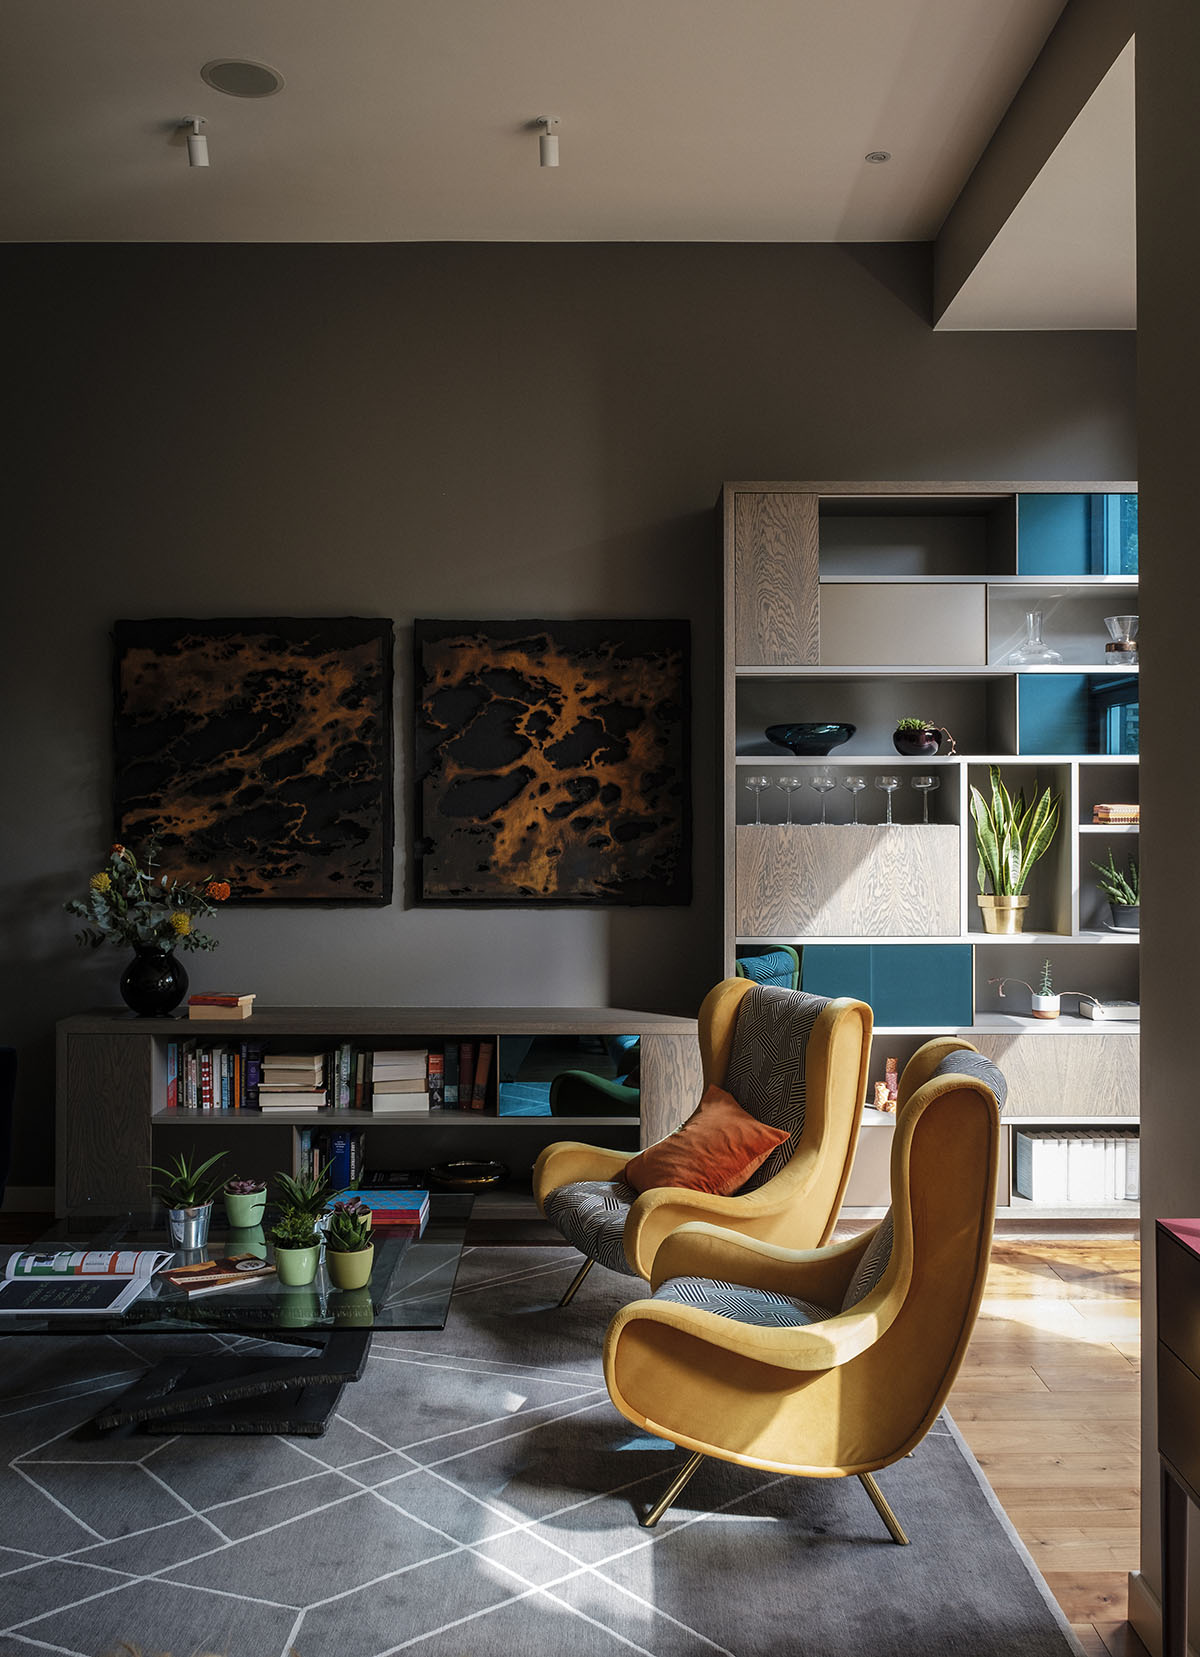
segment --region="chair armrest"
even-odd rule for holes
[[[544,1212],[544,1202],[549,1193],[564,1185],[587,1180],[611,1180],[617,1178],[631,1159],[632,1153],[593,1146],[578,1142],[560,1141],[547,1146],[538,1156],[533,1172],[533,1190],[540,1211]]]
[[[612,1364],[618,1343],[625,1332],[636,1337],[638,1324],[654,1323],[693,1337],[708,1347],[726,1351],[739,1358],[798,1373],[821,1373],[849,1363],[876,1343],[894,1319],[896,1308],[863,1312],[859,1307],[819,1323],[791,1328],[767,1327],[743,1323],[691,1305],[645,1299],[629,1304],[616,1314],[609,1326],[604,1349],[605,1369],[611,1391]]]
[[[721,1196],[684,1188],[661,1187],[642,1194],[632,1208],[624,1232],[624,1246],[627,1257],[639,1274],[648,1279],[657,1249],[671,1232],[689,1222],[710,1222],[718,1226],[726,1224],[753,1237],[757,1225],[767,1230],[776,1217],[807,1201],[821,1170],[821,1152],[805,1147],[802,1140],[784,1174],[753,1191]]]
[[[874,1226],[860,1235],[812,1250],[791,1250],[709,1224],[693,1223],[681,1227],[663,1241],[654,1258],[650,1283],[655,1290],[671,1277],[693,1276],[796,1296],[822,1306],[839,1307],[861,1259],[875,1232]]]
[[[898,1084],[897,1110],[901,1112],[907,1102],[933,1075],[938,1065],[951,1054],[957,1051],[977,1051],[969,1041],[959,1037],[947,1036],[933,1038],[925,1043],[914,1053],[905,1066]]]

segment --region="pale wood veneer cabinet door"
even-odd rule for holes
[[[65,1156],[66,1202],[72,1212],[98,1202],[110,1211],[125,1209],[143,1213],[148,1207],[151,1153],[150,1101],[153,1042],[124,1036],[68,1035],[65,1063],[66,1077],[65,1109],[60,1107],[57,1130],[66,1135]]]
[[[674,1132],[699,1104],[702,1091],[702,1072],[698,1043],[695,1036],[646,1034],[642,1036],[640,1069],[642,1106],[641,1143],[644,1147]]]
[[[737,933],[747,937],[944,937],[960,933],[959,830],[956,825],[893,825],[848,826],[796,825],[746,825],[737,829]]]
[[[967,1033],[974,1046],[1003,1070],[1009,1091],[1004,1109],[1005,1118],[1069,1116],[1078,1124],[1080,1118],[1137,1117],[1139,1106],[1139,1037],[1137,1033],[1057,1034],[996,1033],[976,1030]]]
[[[735,657],[738,666],[816,665],[819,659],[818,559],[818,508],[815,494],[736,491],[733,506]]]

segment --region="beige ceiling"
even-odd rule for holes
[[[4,0],[0,7],[0,240],[137,242],[524,241],[880,241],[933,239],[1063,9],[1063,0]],[[286,78],[279,94],[256,102],[220,94],[201,82],[200,67],[217,56],[270,63]],[[179,120],[204,115],[212,166],[189,169]],[[542,170],[532,120],[558,116],[562,165]],[[891,151],[887,165],[866,164],[866,151]]]
[[[0,10],[0,232],[6,240],[195,241],[804,241],[930,239],[1062,10],[1062,0],[187,0],[4,0]],[[254,102],[215,93],[200,80],[200,66],[218,55],[265,61],[284,74],[284,90]],[[189,170],[173,121],[192,113],[206,116],[212,166]],[[561,167],[540,170],[529,122],[544,113],[561,117]],[[893,152],[887,166],[863,162],[873,148]]]

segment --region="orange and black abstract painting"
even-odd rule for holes
[[[646,905],[690,902],[689,631],[684,621],[547,621],[475,622],[419,620],[414,624],[416,747],[419,799],[417,896],[423,901]]]
[[[117,840],[137,848],[152,832],[161,838],[160,865],[185,880],[211,875],[230,882],[234,900],[384,904],[391,899],[393,850],[392,711],[393,630],[390,620],[371,618],[305,619],[123,620],[114,624],[115,827]]]

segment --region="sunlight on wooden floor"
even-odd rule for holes
[[[1139,1657],[1145,1650],[1127,1625],[1127,1573],[1139,1565],[1139,1398],[1140,1368],[1139,1247],[1134,1239],[1009,1240],[996,1239],[985,1299],[964,1367],[949,1398],[949,1410],[1090,1657]]]

